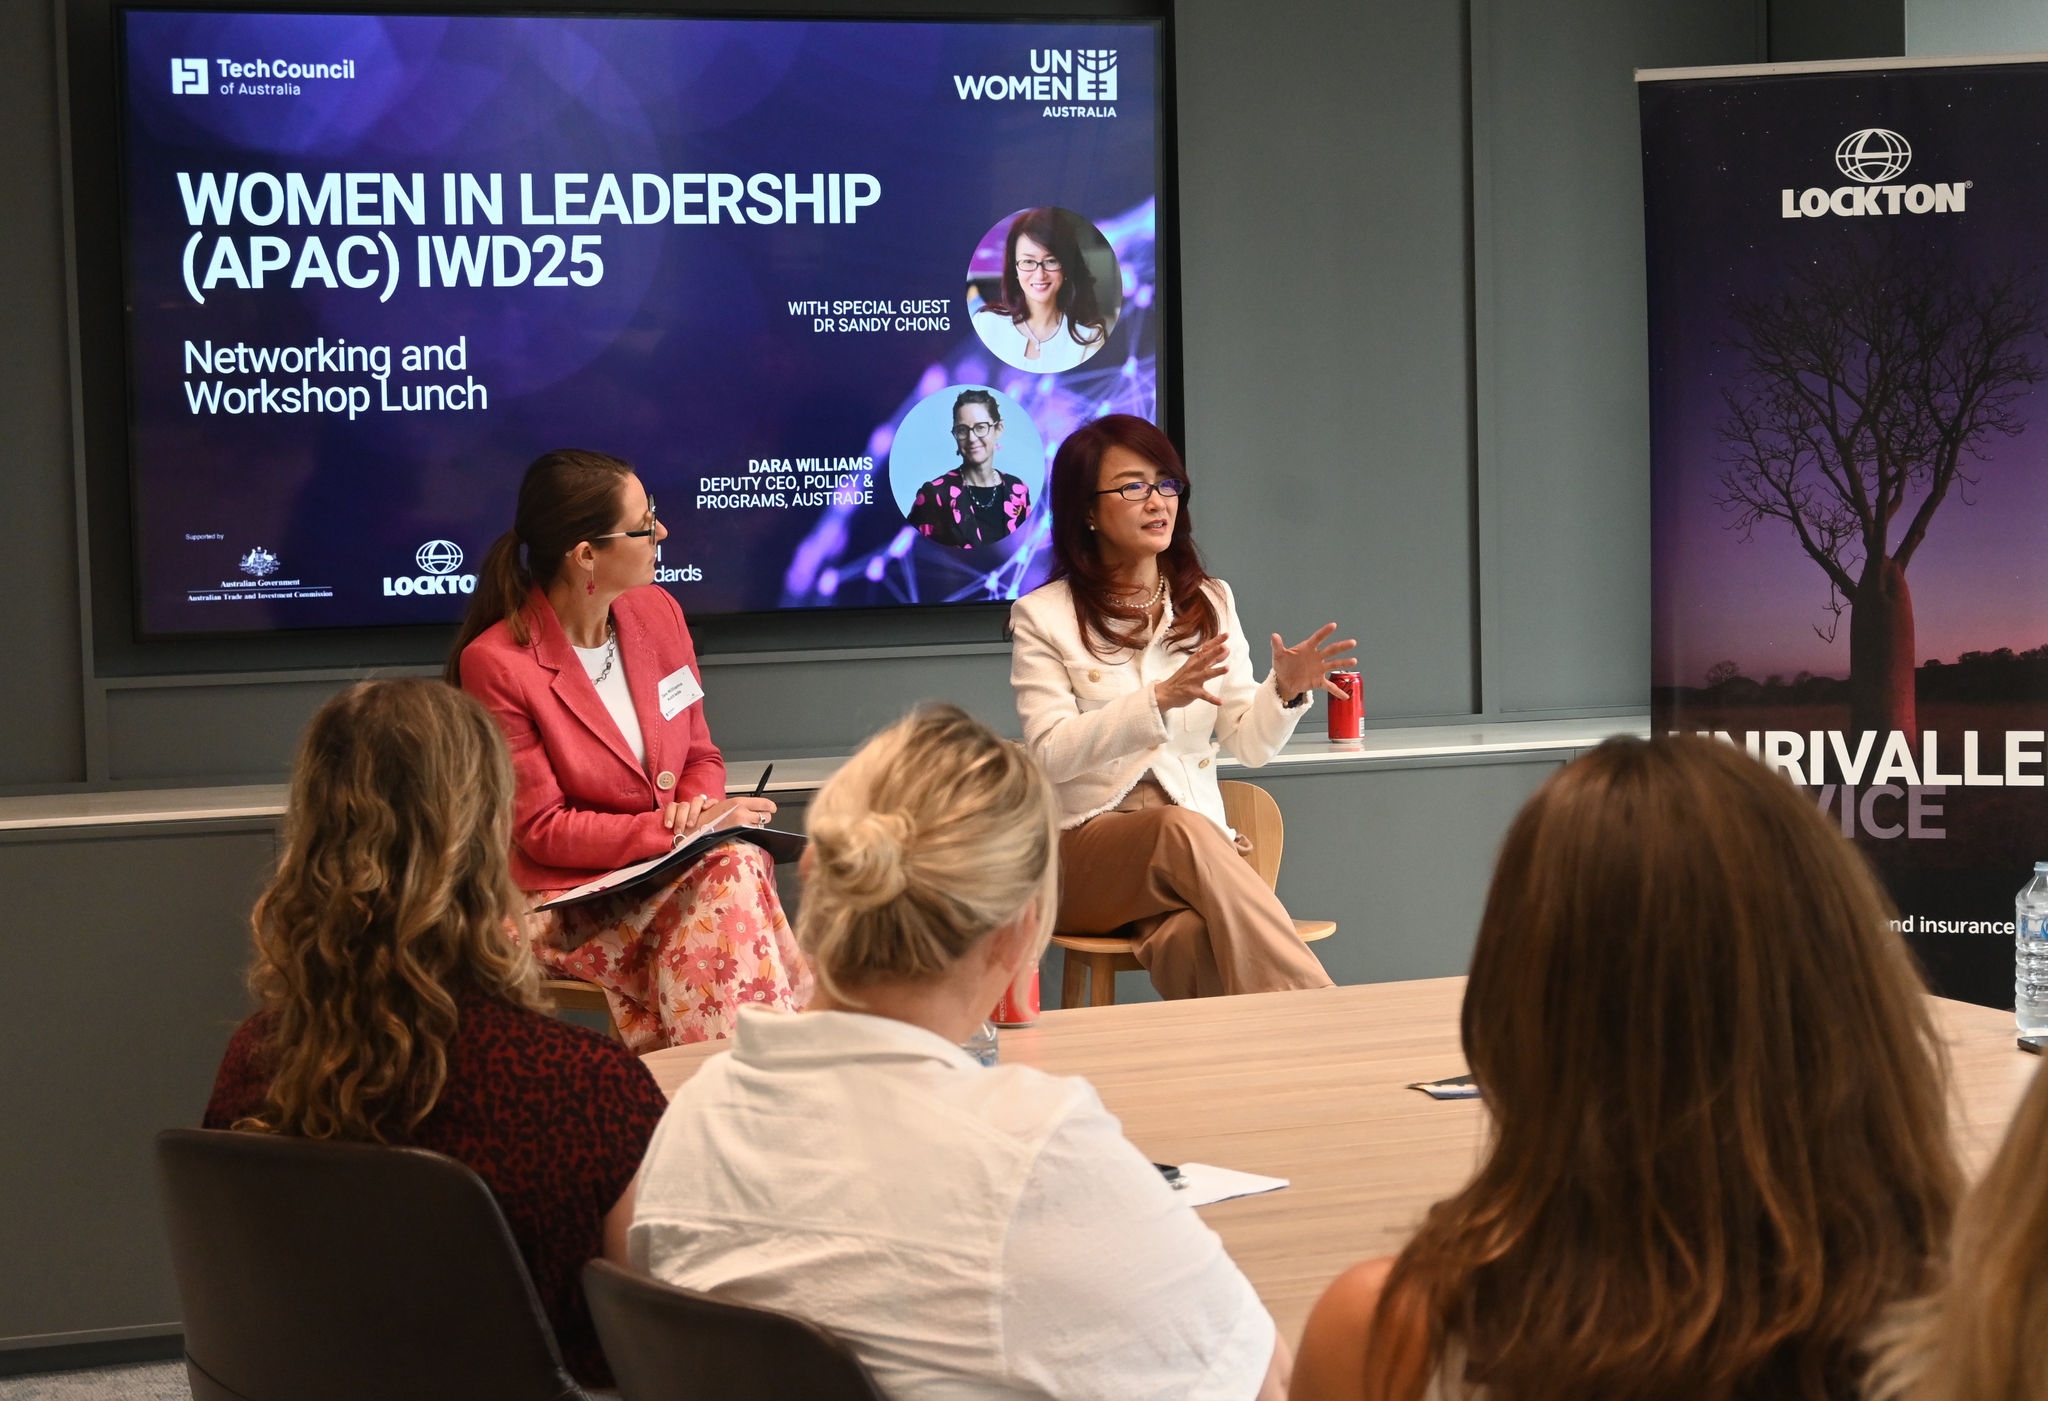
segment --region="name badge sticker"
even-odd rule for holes
[[[663,720],[671,720],[690,705],[701,699],[705,693],[691,669],[686,665],[662,678],[658,687],[658,700]]]

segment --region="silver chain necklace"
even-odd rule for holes
[[[606,628],[605,659],[603,666],[593,679],[593,686],[601,685],[611,673],[618,657],[616,631],[608,617]]]

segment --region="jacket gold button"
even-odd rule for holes
[[[672,789],[676,782],[676,777],[673,772],[665,770],[660,772],[655,781],[658,788],[664,791]]]
[[[1210,767],[1211,759],[1205,757],[1200,762],[1199,767],[1205,769]]]
[[[1088,679],[1092,682],[1100,682],[1103,677],[1099,669],[1091,669],[1088,674]]]

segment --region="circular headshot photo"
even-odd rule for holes
[[[1052,206],[1019,210],[995,224],[976,246],[968,272],[967,300],[972,325],[986,347],[1003,363],[1022,370],[1049,373],[1074,369],[1105,347],[1122,308],[1121,273],[1111,244],[1090,221],[1073,211]]]
[[[1001,543],[1019,531],[1042,494],[1046,468],[1044,442],[1021,403],[986,385],[953,385],[927,396],[912,407],[894,433],[888,460],[888,478],[893,496],[908,523],[933,544],[964,549]]]

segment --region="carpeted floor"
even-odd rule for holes
[[[0,1378],[0,1401],[191,1401],[183,1361],[169,1361],[147,1364]]]

